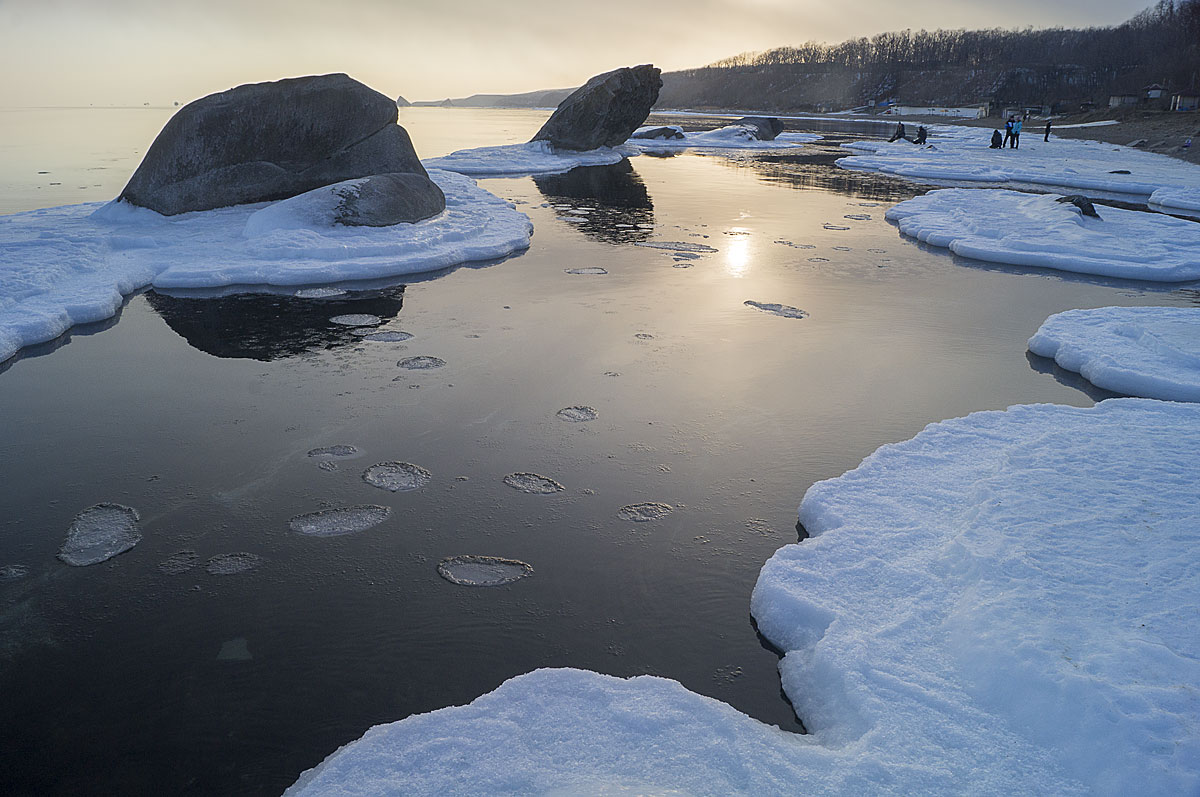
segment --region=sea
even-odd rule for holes
[[[805,537],[795,511],[808,486],[851,470],[877,447],[909,438],[933,421],[1030,402],[1087,406],[1112,395],[1026,351],[1026,341],[1049,314],[1076,307],[1200,304],[1197,290],[981,264],[903,237],[883,213],[930,187],[836,167],[839,143],[879,133],[823,122],[823,141],[789,151],[648,155],[559,175],[479,181],[533,219],[532,247],[516,257],[303,298],[249,288],[212,294],[145,290],[128,297],[118,316],[22,351],[0,367],[0,792],[7,795],[116,794],[273,795],[371,726],[467,702],[536,667],[578,667],[618,676],[660,675],[792,733],[805,731],[780,689],[777,651],[757,633],[748,603],[759,569],[776,549]],[[0,109],[0,214],[117,196],[174,108]],[[421,157],[529,139],[548,111],[403,108],[399,114]],[[70,567],[55,558],[76,516],[102,502],[135,508],[141,541],[129,551],[92,567]],[[446,557],[496,556],[529,564],[532,574],[490,588],[453,583],[438,573]],[[389,508],[386,521],[357,533],[326,537],[296,533],[288,521],[309,513],[364,504]],[[373,465],[410,462],[431,475],[422,488],[391,493],[363,479]],[[378,316],[382,340],[329,320],[354,313]],[[539,494],[510,486],[554,481],[563,488]],[[437,358],[440,368],[401,368],[410,357]],[[714,120],[661,118],[694,127]],[[630,520],[647,503],[653,520]]]

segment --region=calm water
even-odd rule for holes
[[[575,666],[618,675],[661,674],[782,728],[800,729],[780,694],[775,655],[755,634],[747,604],[759,568],[777,547],[796,540],[795,508],[809,484],[844,473],[881,444],[908,438],[931,421],[1029,401],[1087,405],[1106,394],[1026,353],[1024,343],[1048,314],[1077,306],[1197,303],[1196,286],[1160,287],[983,266],[905,240],[882,218],[887,206],[923,189],[833,168],[833,149],[817,147],[788,155],[640,157],[625,165],[548,178],[483,181],[530,215],[537,227],[530,251],[509,261],[363,289],[333,302],[254,294],[211,298],[150,292],[131,297],[118,319],[25,352],[0,372],[0,566],[22,564],[28,575],[0,583],[0,787],[4,794],[277,794],[303,771],[374,724],[472,700],[514,675],[544,666]],[[169,113],[169,109],[0,111],[0,201],[4,212],[115,196]],[[422,155],[528,138],[545,117],[541,113],[406,109],[401,116]],[[75,513],[102,500],[137,507],[144,539],[135,549],[101,565],[72,569],[54,559]],[[536,574],[503,588],[471,589],[441,580],[435,564],[453,554],[487,554],[526,560]],[[287,519],[320,508],[365,503],[392,507],[388,522],[356,535],[319,539],[292,534]],[[430,486],[392,495],[363,482],[363,468],[390,459],[417,463],[434,473]],[[374,314],[415,337],[403,343],[365,342],[327,319],[350,311]],[[549,497],[519,493],[501,480],[523,470],[553,477],[567,488]],[[213,555],[245,551],[263,557],[257,570],[209,576],[202,563]],[[669,517],[639,525],[618,518],[620,507],[643,500],[671,504]],[[330,444],[354,444],[362,454],[326,472],[305,452]],[[638,242],[702,243],[718,250],[687,261]],[[202,566],[172,576],[159,563],[181,550],[196,551]],[[746,306],[746,300],[802,307],[809,318],[783,318]],[[415,354],[441,357],[441,369],[405,372],[396,361]],[[596,421],[567,424],[555,412],[576,404],[597,408]],[[597,266],[604,275],[567,274]]]

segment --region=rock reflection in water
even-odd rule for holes
[[[590,238],[604,243],[624,243],[648,240],[651,234],[654,221],[653,204],[646,187],[628,159],[616,164],[606,166],[578,167],[564,174],[532,177],[535,185],[552,205],[569,205],[580,210],[588,210],[573,225]]]
[[[179,297],[156,291],[146,293],[148,302],[167,324],[194,348],[217,357],[269,361],[302,355],[308,352],[358,343],[359,339],[350,328],[331,323],[329,319],[344,315],[373,315],[385,321],[396,317],[402,308],[405,285],[385,289],[350,293],[327,299],[256,293],[206,298]]]

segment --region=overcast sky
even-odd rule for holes
[[[666,70],[699,66],[730,55],[813,40],[831,42],[903,28],[1080,27],[1118,24],[1152,3],[1148,0],[861,0],[854,3],[807,0],[598,0],[594,2],[527,0],[175,0],[0,0],[0,107],[39,105],[128,105],[181,103],[240,84],[308,74],[344,71],[388,95],[417,100],[576,86],[592,75],[620,66],[651,62]]]

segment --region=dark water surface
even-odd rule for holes
[[[982,266],[906,240],[882,218],[887,206],[923,190],[897,181],[837,170],[820,146],[790,155],[649,157],[565,176],[483,181],[532,217],[536,230],[531,250],[516,258],[322,300],[269,295],[202,297],[149,292],[130,298],[119,319],[24,353],[0,375],[0,566],[23,565],[28,575],[0,583],[0,792],[6,794],[274,794],[372,725],[468,701],[538,666],[575,666],[617,675],[660,674],[785,729],[800,729],[780,691],[775,656],[756,636],[747,606],[759,568],[775,549],[797,539],[795,509],[809,484],[844,473],[881,444],[906,439],[932,421],[1028,401],[1088,405],[1107,394],[1025,352],[1025,341],[1049,314],[1077,306],[1195,303],[1195,291]],[[54,558],[75,514],[106,500],[137,508],[144,540],[131,551],[91,568],[69,568]],[[489,112],[418,109],[404,118],[422,154],[505,140],[455,139],[447,130],[487,139]],[[438,560],[460,553],[499,556],[529,562],[534,575],[494,589],[459,586],[438,577]],[[360,503],[390,507],[386,522],[354,535],[312,538],[288,530],[290,517]],[[388,461],[412,462],[433,473],[428,487],[388,493],[362,481],[367,466]],[[365,341],[331,316],[373,313],[383,328],[412,334],[406,342]],[[519,492],[502,481],[516,471],[541,474],[566,487],[548,496]],[[237,551],[262,557],[248,573],[209,575],[208,558]],[[674,507],[668,516],[642,524],[621,519],[621,507],[649,500]],[[307,451],[340,443],[359,449],[327,471]],[[193,551],[199,566],[173,575],[159,565],[178,552]],[[711,246],[696,259],[641,244],[666,242]],[[501,112],[515,141],[542,117]],[[596,408],[597,419],[573,424],[555,414],[577,404]],[[748,301],[802,308],[807,318],[785,318],[744,304]],[[441,368],[405,371],[396,364],[413,355],[441,358]]]

